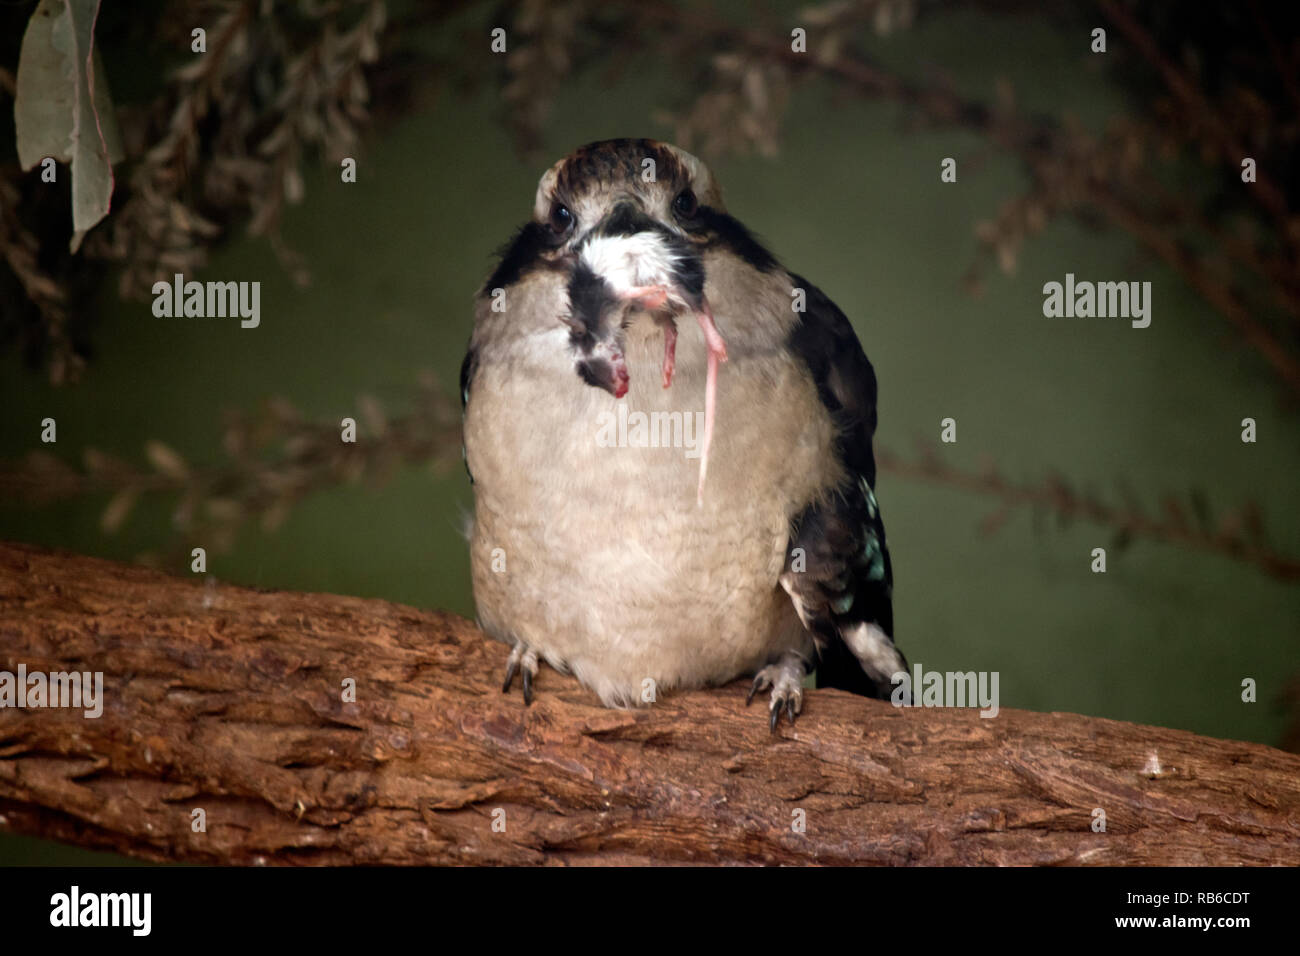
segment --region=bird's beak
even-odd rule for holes
[[[658,232],[663,230],[663,226],[653,218],[644,212],[636,202],[630,199],[619,199],[593,230],[593,234],[603,236],[629,236],[642,232]]]

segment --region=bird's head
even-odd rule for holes
[[[646,139],[616,139],[584,145],[551,167],[540,179],[533,208],[533,221],[546,228],[558,249],[573,251],[587,238],[597,235],[629,235],[645,231],[663,231],[688,240],[707,240],[711,215],[724,213],[721,192],[707,166],[696,157],[672,145]]]
[[[619,398],[628,390],[628,376],[624,356],[624,332],[632,314],[650,315],[663,329],[668,342],[675,342],[674,314],[703,308],[704,271],[699,247],[708,240],[703,227],[708,214],[700,199],[721,205],[721,195],[707,167],[686,151],[650,140],[611,140],[583,147],[553,166],[540,181],[534,209],[534,229],[545,228],[558,260],[569,265],[569,311],[564,318],[571,330],[579,377]],[[665,361],[665,385],[671,380],[673,358],[670,343]]]

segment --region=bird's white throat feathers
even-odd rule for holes
[[[585,241],[579,253],[580,259],[609,285],[616,295],[626,297],[636,290],[652,286],[659,286],[669,290],[675,285],[675,268],[684,259],[658,234],[650,232],[639,232],[628,236],[597,236]]]

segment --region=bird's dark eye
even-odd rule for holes
[[[697,198],[692,190],[688,188],[679,193],[674,202],[673,207],[676,214],[683,218],[690,218],[694,216],[698,208]]]
[[[552,205],[549,217],[550,229],[558,236],[563,236],[572,229],[574,222],[573,213],[564,205],[557,202]]]

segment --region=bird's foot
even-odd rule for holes
[[[525,704],[530,706],[532,698],[532,682],[539,669],[537,652],[522,641],[517,640],[508,658],[506,673],[502,689],[503,693],[509,693],[516,673],[522,673],[522,687]]]
[[[770,730],[774,733],[784,710],[792,726],[802,707],[803,681],[806,675],[806,667],[802,657],[793,653],[787,653],[777,663],[766,666],[756,673],[746,701],[747,706],[759,691],[771,688],[769,710],[770,714],[769,721]]]

